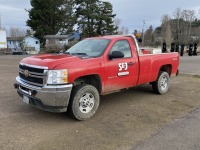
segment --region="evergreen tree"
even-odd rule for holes
[[[27,10],[29,14],[29,18],[27,21],[27,25],[31,27],[35,32],[34,36],[40,39],[43,44],[45,43],[44,38],[43,40],[44,35],[52,34],[53,35],[59,33],[61,34],[65,32],[69,32],[72,31],[74,25],[76,20],[73,13],[73,0],[31,0],[31,4],[32,8],[29,10]]]
[[[84,1],[80,0],[76,0],[76,3],[77,7],[76,12],[78,19],[78,29],[83,33],[81,34],[85,37],[89,37],[94,36],[95,25],[95,21],[97,17],[98,0],[86,0]]]
[[[113,10],[112,5],[110,2],[100,2],[99,9],[97,24],[97,31],[98,35],[108,35],[117,34],[117,31],[118,27],[115,27],[114,22],[114,18],[116,15],[117,14],[113,14]]]
[[[73,32],[74,30],[74,25],[76,24],[77,18],[75,12],[75,0],[67,0],[65,5],[66,13],[64,18],[66,19],[63,23],[63,28],[61,30],[61,34],[69,34]]]
[[[153,31],[154,33],[153,27],[151,24],[147,30],[146,30],[144,34],[145,38],[144,37],[145,41],[144,42],[146,46],[148,45],[149,46],[153,46],[154,42],[154,36]]]
[[[114,27],[114,20],[115,14],[112,14],[112,11],[113,12],[111,3],[107,2],[103,2],[99,0],[86,0],[84,1],[80,0],[76,0],[77,10],[76,8],[76,13],[78,18],[77,23],[78,21],[78,29],[83,33],[81,34],[85,37],[89,37],[107,34],[115,34],[118,28]]]
[[[195,18],[195,19],[192,23],[192,27],[199,27],[200,25],[200,19]]]

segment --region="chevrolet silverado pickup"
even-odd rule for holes
[[[175,52],[171,53],[167,53],[153,54],[149,51],[140,49],[136,39],[133,35],[120,35],[116,36],[108,36],[89,38],[82,40],[62,54],[42,54],[29,57],[22,59],[19,63],[19,76],[16,77],[16,82],[14,85],[18,93],[22,98],[22,101],[43,110],[53,112],[64,112],[69,111],[72,116],[79,120],[85,120],[91,118],[97,111],[100,101],[100,95],[103,95],[143,84],[150,83],[149,85],[152,86],[153,92],[159,94],[164,94],[168,91],[169,85],[169,78],[177,74],[179,65],[179,54]]]

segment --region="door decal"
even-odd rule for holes
[[[120,63],[118,64],[119,70],[118,76],[125,76],[129,75],[129,71],[127,71],[128,69],[128,63],[126,62],[124,63]]]
[[[126,70],[128,69],[128,63],[126,62],[124,63],[120,63],[118,64],[119,68],[119,71]]]

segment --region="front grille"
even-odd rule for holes
[[[30,84],[40,86],[44,86],[42,85],[46,84],[46,80],[47,76],[46,70],[43,68],[45,67],[41,68],[37,67],[39,66],[31,66],[30,64],[30,66],[26,64],[20,64],[19,67],[19,75],[22,80]],[[25,71],[27,72],[28,70],[28,75],[25,75]]]
[[[40,73],[44,73],[44,69],[36,68],[31,67],[23,65],[19,65],[19,68],[23,70],[27,70],[31,72]]]
[[[32,76],[27,77],[23,74],[20,72],[19,75],[21,79],[22,77],[22,79],[30,82],[39,84],[43,85],[43,79],[42,78],[30,77]]]

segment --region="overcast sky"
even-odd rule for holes
[[[200,8],[200,0],[105,0],[103,1],[108,1],[112,3],[114,11],[117,15],[116,17],[121,19],[122,20],[121,25],[122,26],[128,27],[131,32],[135,30],[133,29],[141,30],[143,27],[143,20],[145,20],[145,29],[149,27],[152,24],[154,28],[160,25],[161,16],[165,14],[167,14],[172,15],[176,8],[187,9],[191,9],[196,10],[197,13]],[[28,14],[25,10],[25,9],[29,9],[31,8],[30,1],[28,0],[0,0],[0,10],[2,26],[7,28],[15,26],[20,27],[26,27],[26,21],[28,18]]]

